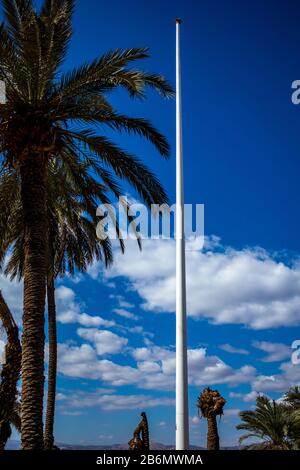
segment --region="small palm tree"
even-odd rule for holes
[[[217,423],[217,416],[221,416],[223,413],[223,409],[226,403],[225,399],[223,398],[217,390],[213,390],[209,388],[205,388],[201,394],[198,398],[197,402],[197,406],[201,414],[201,416],[207,419],[208,426],[207,441],[207,450],[219,450],[220,447],[219,442],[219,437]]]
[[[7,339],[7,343],[5,347],[5,360],[2,365],[0,377],[0,450],[4,449],[7,441],[11,434],[11,423],[15,426],[17,430],[20,430],[20,414],[19,405],[17,401],[18,392],[17,389],[17,383],[20,377],[21,363],[21,347],[19,339],[18,328],[0,290],[0,320],[6,334]]]
[[[72,32],[72,15],[74,8],[74,0],[45,0],[39,12],[34,9],[32,0],[1,0],[4,12],[4,21],[0,26],[0,79],[6,82],[7,103],[0,105],[0,162],[6,167],[13,167],[19,176],[24,230],[24,294],[22,356],[22,448],[27,449],[43,449],[44,332],[44,317],[48,263],[47,252],[47,224],[46,191],[48,167],[53,159],[63,162],[76,174],[84,164],[88,163],[91,169],[114,195],[119,191],[118,179],[127,180],[147,204],[166,202],[167,196],[153,173],[136,157],[118,147],[98,131],[106,126],[117,131],[125,131],[148,139],[164,157],[169,155],[169,147],[165,138],[145,119],[131,117],[118,113],[108,101],[108,93],[118,88],[125,88],[131,97],[144,97],[146,86],[156,89],[164,97],[173,96],[173,90],[163,77],[128,67],[133,62],[148,57],[147,49],[139,48],[113,51],[66,74],[58,73],[65,57]]]
[[[254,410],[240,412],[240,416],[242,423],[237,426],[237,430],[246,430],[248,433],[240,437],[240,443],[250,438],[255,440],[255,442],[246,446],[246,449],[255,450],[288,450],[298,448],[298,444],[300,436],[300,421],[299,413],[296,414],[289,409],[289,407],[282,403],[279,403],[264,396],[259,396],[256,400],[256,409]]]

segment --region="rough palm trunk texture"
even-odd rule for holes
[[[207,419],[208,423],[207,444],[207,450],[219,450],[219,438],[217,424],[216,417],[212,412],[211,414]]]
[[[150,450],[150,444],[149,433],[149,429],[147,417],[145,412],[143,412],[141,413],[142,419],[142,437],[144,445],[144,447],[146,450]]]
[[[20,377],[21,363],[21,347],[18,332],[18,328],[6,303],[0,290],[0,315],[1,325],[5,328],[7,339],[7,343],[5,347],[5,361],[2,367],[1,373],[0,390],[0,450],[4,449],[7,441],[11,433],[10,420],[13,414],[17,397],[17,383]]]
[[[44,319],[46,280],[46,249],[47,245],[46,214],[45,168],[42,156],[27,157],[21,164],[21,192],[23,211],[25,236],[24,247],[25,258],[24,279],[24,298],[23,321],[22,352],[22,406],[21,441],[23,449],[43,449],[43,400],[44,378]]]
[[[48,386],[47,405],[44,440],[44,447],[47,449],[53,449],[54,445],[54,428],[55,408],[56,386],[57,362],[57,343],[56,320],[55,288],[53,279],[48,279],[47,286],[48,316],[48,328],[49,350],[48,377]]]

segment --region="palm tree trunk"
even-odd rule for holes
[[[46,216],[46,190],[45,186],[46,172],[44,158],[36,154],[25,158],[20,167],[21,179],[21,193],[25,233],[24,250],[25,257],[24,270],[24,299],[23,322],[22,351],[22,406],[21,439],[23,449],[43,449],[43,412],[44,366],[44,311],[45,307],[47,243]]]
[[[0,290],[0,320],[6,332],[7,338],[7,343],[5,347],[5,363],[4,363],[1,371],[0,394],[0,450],[4,449],[7,441],[11,433],[10,421],[14,411],[17,398],[17,383],[20,377],[21,363],[21,347],[18,332],[18,328],[6,303]]]
[[[215,414],[211,413],[208,417],[207,419],[208,423],[207,444],[207,450],[219,450],[219,438],[217,424],[216,418]]]
[[[55,286],[53,278],[48,278],[47,287],[48,315],[48,329],[49,351],[48,376],[48,386],[47,405],[45,429],[44,442],[44,447],[47,449],[53,449],[54,445],[54,428],[55,408],[56,386],[57,362],[57,342],[56,319],[55,289]]]

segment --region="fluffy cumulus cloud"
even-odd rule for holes
[[[104,319],[99,316],[92,316],[81,312],[81,308],[80,304],[76,300],[75,291],[65,286],[61,285],[56,290],[57,316],[57,320],[61,323],[67,324],[70,323],[78,323],[83,326],[100,327],[98,326],[110,327],[115,325],[115,322]]]
[[[98,380],[102,380],[109,383],[114,386],[118,386],[137,383],[139,380],[139,374],[138,370],[132,367],[117,364],[107,359],[99,359],[96,350],[92,345],[84,344],[77,346],[65,343],[58,345],[58,371],[66,376]]]
[[[300,262],[288,265],[278,261],[261,248],[237,250],[214,243],[209,239],[204,250],[200,250],[195,242],[187,243],[186,255],[187,259],[187,286],[188,314],[194,318],[206,318],[215,324],[242,324],[255,329],[297,325],[300,324]],[[133,242],[128,241],[125,255],[120,256],[116,253],[113,268],[101,274],[109,281],[121,275],[127,279],[143,300],[143,309],[164,312],[175,312],[175,240],[144,240],[143,251],[139,252]],[[101,265],[93,265],[93,278],[102,271]]]
[[[291,346],[286,344],[278,343],[274,343],[263,341],[254,341],[253,344],[254,347],[268,354],[261,359],[262,362],[276,362],[284,360],[291,357],[292,351]]]
[[[118,335],[110,331],[96,328],[77,328],[77,334],[85,343],[78,345],[73,342],[58,345],[58,367],[59,373],[69,377],[88,379],[102,382],[104,385],[112,387],[133,386],[137,389],[166,392],[173,391],[175,386],[175,352],[173,347],[162,347],[155,344],[147,338],[144,338],[145,346],[137,347],[131,347],[126,337]],[[239,367],[233,367],[216,355],[209,355],[205,348],[188,349],[189,377],[189,384],[201,388],[208,385],[213,387],[221,384],[225,384],[232,388],[243,384],[251,386],[250,392],[230,391],[230,398],[235,398],[245,402],[254,402],[258,393],[286,392],[291,386],[300,385],[300,367],[289,362],[279,364],[278,373],[271,375],[260,375],[252,365],[245,364]],[[253,346],[269,354],[262,360],[273,362],[286,357],[286,351],[281,343],[255,342]],[[102,395],[107,396],[112,394],[105,390]],[[113,358],[112,355],[122,354],[122,360],[117,356]],[[108,408],[105,403],[97,403],[101,406]]]
[[[175,382],[175,353],[172,349],[159,347],[154,345],[140,348],[128,349],[128,353],[131,357],[131,365],[128,358],[128,365],[124,365],[124,356],[121,364],[108,359],[101,359],[97,350],[98,336],[99,331],[91,329],[81,329],[80,336],[93,342],[93,346],[89,344],[84,344],[77,346],[70,344],[60,344],[58,350],[59,357],[58,366],[59,372],[67,376],[105,381],[112,386],[133,385],[141,389],[164,390],[173,390]],[[236,370],[216,356],[209,356],[204,348],[188,350],[189,374],[189,384],[197,386],[224,384],[228,384],[232,386],[253,381],[257,371],[251,366],[246,365]],[[119,337],[113,340],[117,347],[125,347],[125,342],[118,346],[118,341],[123,338]],[[100,354],[104,353],[101,348]]]
[[[86,340],[90,341],[94,344],[98,355],[115,354],[121,353],[128,342],[128,339],[120,336],[107,330],[98,330],[94,328],[79,328],[76,333],[82,338]]]

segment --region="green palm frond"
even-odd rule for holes
[[[2,0],[3,11],[5,18],[8,31],[11,37],[18,46],[22,40],[30,18],[33,11],[33,4],[32,0]]]
[[[130,62],[148,57],[147,48],[133,48],[131,49],[119,49],[108,52],[101,57],[88,64],[85,64],[62,76],[59,87],[57,89],[53,99],[60,99],[68,97],[91,93],[101,93],[116,86],[113,82],[114,78],[121,74],[121,72],[126,73],[123,69]],[[134,77],[128,78],[128,82],[127,87],[134,89],[139,89],[142,85],[141,80]]]
[[[96,236],[96,227],[98,220],[96,213],[99,204],[113,205],[107,194],[107,188],[87,174],[81,168],[82,162],[74,158],[73,163],[73,173],[66,164],[60,166],[59,161],[53,161],[49,169],[47,188],[47,200],[49,253],[52,253],[52,261],[49,265],[49,271],[54,277],[67,273],[74,274],[75,270],[86,271],[87,267],[95,260],[101,260],[107,266],[111,264],[113,260],[111,241],[107,238],[98,240]],[[4,272],[12,278],[22,279],[24,271],[24,239],[23,222],[19,183],[16,172],[10,170],[0,180],[0,230],[3,234],[0,240],[0,262],[3,266],[8,251],[10,254]],[[124,243],[117,219],[115,221],[115,230],[122,251],[124,251]],[[140,245],[139,235],[136,234],[138,244]],[[80,165],[79,171],[75,171],[78,163]]]
[[[40,16],[40,23],[42,42],[42,68],[41,72],[43,85],[41,89],[41,96],[43,96],[46,89],[48,89],[51,82],[55,76],[57,70],[64,61],[72,34],[72,18],[75,4],[74,0],[46,0],[43,5]]]
[[[300,421],[299,416],[283,403],[279,403],[269,399],[265,396],[259,396],[256,401],[256,410],[241,411],[239,416],[243,422],[237,426],[237,430],[244,430],[249,432],[239,438],[240,443],[250,438],[254,438],[263,441],[251,444],[246,447],[248,449],[275,449],[282,450],[296,448],[300,440]]]
[[[295,409],[300,409],[300,387],[296,386],[295,387],[291,387],[287,393],[285,394],[284,399],[285,402],[290,405]]]
[[[93,165],[93,156],[96,157],[94,168],[97,169],[97,159],[99,159],[111,168],[120,179],[125,179],[133,186],[143,199],[147,205],[168,203],[168,198],[163,188],[158,180],[152,172],[136,157],[119,148],[106,138],[95,134],[92,130],[84,130],[80,132],[74,132],[65,130],[61,132],[66,136],[70,138],[70,146],[74,147],[74,152],[79,151],[83,153],[89,164]],[[85,153],[88,149],[89,155]]]

